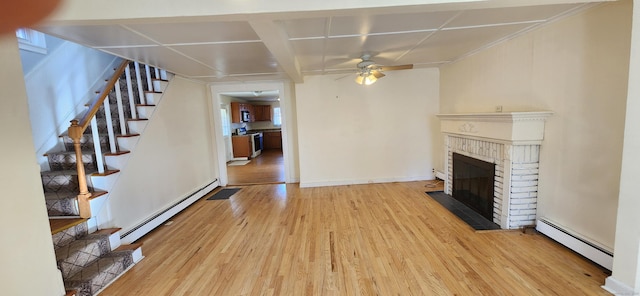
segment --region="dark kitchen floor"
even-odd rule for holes
[[[458,217],[476,230],[491,230],[500,229],[500,226],[487,219],[462,203],[450,196],[441,191],[439,192],[427,192],[428,195],[442,205],[452,213]]]

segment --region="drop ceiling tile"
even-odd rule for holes
[[[226,75],[232,74],[253,73],[272,73],[281,71],[275,59],[263,43],[259,42],[254,42],[250,43],[215,44],[205,45],[195,45],[175,46],[169,47],[219,70]]]
[[[327,18],[310,18],[308,19],[298,19],[280,21],[286,32],[290,38],[302,38],[317,37],[321,37],[325,36],[325,30]]]
[[[333,17],[331,20],[331,26],[329,36],[350,35],[393,32],[398,32],[422,30],[436,30],[457,13],[448,11],[446,12],[413,13],[403,14],[369,15],[357,16],[347,16]]]
[[[199,43],[252,40],[258,40],[260,39],[250,26],[248,22],[240,21],[230,21],[228,22],[204,22],[182,23],[141,24],[135,24],[126,26],[149,37],[163,44]]]
[[[327,39],[327,45],[325,51],[327,58],[342,57],[347,53],[348,57],[355,58],[359,57],[364,53],[370,54],[376,58],[376,62],[388,64],[393,63],[396,58],[414,47],[431,34],[433,32],[425,32],[421,33],[411,33],[380,35],[355,37],[335,38],[331,38]]]
[[[183,56],[167,48],[157,46],[153,47],[143,47],[111,48],[104,50],[115,55],[120,56],[139,61],[143,63],[153,65],[163,69],[167,69],[171,72],[187,76],[205,76],[218,75],[218,72]]]
[[[303,71],[315,69],[322,69],[323,66],[324,48],[325,39],[307,39],[303,40],[296,40],[290,41],[294,50],[294,54],[297,58],[300,65],[301,70]]]
[[[118,25],[88,25],[86,26],[53,26],[40,28],[43,32],[87,46],[92,47],[119,46],[130,46],[153,45],[157,44],[150,40],[132,32]]]
[[[398,62],[405,63],[425,63],[443,61],[452,61],[462,55],[483,47],[507,36],[518,32],[532,25],[530,24],[516,24],[509,25],[451,30],[444,30],[436,33],[422,44],[398,60]]]
[[[446,28],[459,27],[476,26],[481,25],[507,23],[534,21],[542,21],[579,6],[572,4],[566,4],[562,5],[533,6],[525,7],[497,8],[489,9],[465,10],[461,15],[457,16],[454,20],[447,24]]]
[[[223,76],[215,77],[217,76],[205,77],[192,77],[192,78],[203,81],[208,82],[243,82],[260,81],[273,80],[277,80],[290,79],[285,73],[274,73],[272,74],[249,75],[243,76]]]

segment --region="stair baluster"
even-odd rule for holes
[[[120,80],[118,80],[115,85],[116,95],[117,108],[118,112],[118,116],[120,124],[120,134],[124,135],[127,134],[126,128],[126,124],[124,110],[122,101],[122,97],[120,87]]]
[[[104,162],[102,157],[100,157],[102,154],[102,149],[101,145],[97,145],[94,143],[100,143],[100,139],[96,116],[95,118],[95,115],[91,120],[91,126],[92,136],[94,145],[94,150],[96,157],[96,166],[98,170],[98,173],[103,174],[104,174],[105,170],[105,167]]]
[[[135,102],[133,93],[131,76],[130,69],[128,66],[126,69],[125,67],[125,72],[127,87],[127,92],[129,100],[130,110],[131,114],[131,118],[135,120],[136,119],[138,118],[135,106]]]
[[[138,93],[139,95],[140,104],[146,104],[146,100],[144,92],[143,85],[141,77],[139,64],[138,62],[134,62],[136,78],[137,82]]]
[[[152,92],[153,90],[152,79],[149,65],[145,65],[146,78],[148,86],[148,91]]]
[[[108,99],[105,99],[103,103],[104,107],[104,111],[107,131],[108,133],[109,142],[110,146],[110,151],[111,153],[115,153],[117,151],[115,134],[113,130],[112,117],[111,112],[110,103]],[[101,154],[97,154],[97,158],[101,158]],[[95,115],[93,118],[95,119]],[[97,146],[99,145],[95,145],[93,146]]]

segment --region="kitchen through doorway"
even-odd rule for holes
[[[221,114],[226,161],[227,181],[229,186],[264,184],[285,183],[284,160],[282,146],[282,120],[280,106],[280,95],[278,90],[256,90],[252,91],[225,92],[219,95],[221,102]]]

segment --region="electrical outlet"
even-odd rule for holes
[[[501,105],[497,105],[495,109],[495,112],[502,112],[502,106]]]

